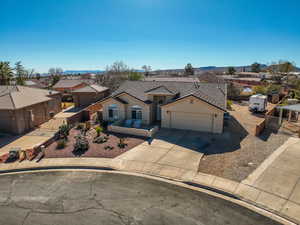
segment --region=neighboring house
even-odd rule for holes
[[[226,84],[199,83],[187,82],[161,81],[126,81],[113,93],[108,97],[99,102],[103,105],[103,119],[107,121],[116,121],[132,119],[133,120],[141,120],[143,125],[149,125],[153,123],[160,123],[162,127],[202,131],[216,133],[221,133],[223,130],[223,116],[226,109]]]
[[[146,81],[156,81],[160,82],[165,81],[184,82],[199,82],[199,79],[196,77],[158,77],[152,76],[154,77],[147,77],[143,79]]]
[[[88,85],[85,81],[80,80],[62,79],[64,80],[59,80],[52,88],[55,90],[65,94],[70,93],[75,90],[78,89],[82,88]]]
[[[22,86],[0,86],[0,131],[10,133],[17,134],[21,134],[47,121],[51,118],[51,114],[55,114],[61,111],[61,94],[58,92],[41,89]]]
[[[109,94],[109,89],[106,87],[101,86],[97,85],[93,84],[95,85],[89,85],[79,89],[75,90],[72,92],[73,98],[74,104],[75,102],[75,107],[78,107],[87,106],[100,100],[108,96]]]
[[[36,88],[42,88],[40,89],[47,88],[47,85],[46,85],[42,82],[36,79],[32,79],[30,80],[26,80],[24,84],[24,86]]]

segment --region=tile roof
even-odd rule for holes
[[[90,92],[93,93],[97,93],[102,92],[108,90],[108,88],[106,87],[94,84],[90,85],[89,85],[79,89],[73,91],[73,92],[84,93]]]
[[[51,91],[43,89],[34,88],[23,86],[0,86],[0,110],[3,109],[9,109],[11,110],[18,109],[39,103],[51,100],[50,96],[54,94],[55,94],[59,93],[55,91]]]
[[[147,103],[149,101],[148,98],[149,91],[157,89],[159,90],[163,87],[174,94],[173,102],[184,97],[192,95],[205,101],[212,105],[213,105],[223,110],[226,110],[226,84],[206,83],[199,83],[185,82],[163,81],[126,81],[109,97],[116,97],[120,94],[124,92],[137,98]]]
[[[160,86],[156,87],[145,92],[148,94],[176,94],[176,92],[168,90],[165,86]]]
[[[83,83],[88,83],[85,81],[79,80],[63,79],[64,80],[60,80],[52,87],[55,88],[70,88],[74,87]]]
[[[143,79],[146,81],[156,81],[160,82],[165,81],[182,82],[199,82],[198,78],[196,77],[147,77]]]

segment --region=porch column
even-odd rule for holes
[[[291,120],[292,112],[291,110],[289,111],[288,122],[292,121]]]
[[[280,111],[278,125],[280,126],[282,122],[283,109],[281,108],[280,107]]]

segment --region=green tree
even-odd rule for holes
[[[58,75],[54,75],[50,78],[52,79],[51,82],[51,86],[53,86],[60,80],[60,76]]]
[[[15,68],[14,68],[16,76],[16,84],[19,85],[23,85],[25,84],[26,76],[26,71],[24,67],[21,62],[22,61],[19,61],[15,63]]]
[[[141,73],[137,72],[130,72],[128,76],[128,78],[129,80],[134,81],[140,80],[144,77],[143,76]]]
[[[233,83],[229,83],[227,86],[227,93],[228,97],[234,97],[232,98],[236,97],[240,96],[240,95],[242,91],[240,87],[239,86],[235,86]]]
[[[233,67],[228,67],[228,69],[227,73],[230,75],[234,75],[236,72],[235,68]]]
[[[267,88],[263,86],[255,86],[254,89],[253,89],[256,94],[261,94],[265,95],[267,92]]]
[[[252,64],[251,67],[251,71],[257,73],[261,72],[261,65],[258,63],[256,62]]]
[[[0,64],[0,85],[9,85],[11,80],[13,77],[13,70],[10,66],[10,63],[9,62],[1,61]]]
[[[189,76],[190,75],[194,75],[194,69],[191,64],[192,63],[188,63],[185,67],[185,75]]]

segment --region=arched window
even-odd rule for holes
[[[133,119],[136,119],[141,120],[142,118],[142,107],[138,106],[139,105],[135,105],[131,107],[131,116],[132,114],[131,118]]]
[[[116,104],[111,104],[110,106],[109,104],[108,110],[108,114],[109,120],[118,120],[119,118],[119,114],[118,105]]]

